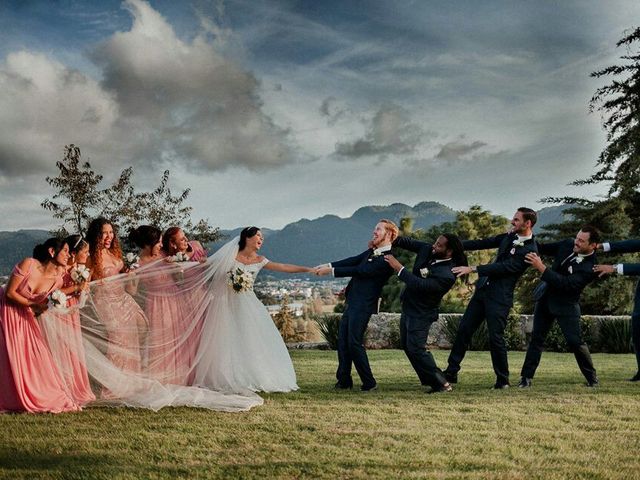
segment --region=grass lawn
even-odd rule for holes
[[[640,478],[640,385],[625,381],[635,372],[633,355],[593,355],[601,382],[600,389],[587,389],[571,354],[545,353],[532,390],[489,390],[494,381],[488,352],[468,352],[458,386],[451,394],[425,395],[402,351],[370,351],[370,360],[380,388],[377,392],[365,394],[358,391],[336,392],[332,389],[336,364],[335,352],[311,351],[292,351],[300,388],[297,393],[264,395],[265,404],[245,413],[231,414],[184,408],[164,409],[157,413],[136,409],[90,408],[78,414],[0,415],[0,478],[108,479],[169,478],[506,478]],[[523,352],[510,353],[513,384],[517,383]],[[448,351],[434,352],[439,365],[444,365]]]

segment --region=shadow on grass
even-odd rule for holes
[[[125,459],[121,455],[113,454],[77,453],[67,452],[63,453],[47,452],[42,453],[22,451],[15,449],[0,451],[0,479],[8,474],[7,478],[112,478],[120,474],[129,474],[140,471],[141,466]],[[183,475],[189,471],[179,467],[164,466],[160,470],[164,474],[175,476]],[[145,464],[144,467],[149,471],[149,465]]]

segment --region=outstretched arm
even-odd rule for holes
[[[431,247],[431,244],[413,239],[411,238],[402,236],[397,238],[393,243],[393,246],[396,247],[413,252],[414,253],[418,253],[424,247]]]
[[[640,239],[632,239],[628,240],[614,242],[604,243],[602,244],[604,252],[621,253],[634,253],[640,251]]]
[[[269,261],[263,268],[274,271],[289,273],[299,273],[312,272],[313,268],[309,267],[290,264],[281,263],[273,262]]]
[[[626,264],[608,265],[595,265],[593,269],[600,277],[604,276],[604,275],[617,273],[618,274],[632,276],[636,276],[640,275],[640,263],[629,264],[625,263]]]
[[[463,247],[466,251],[480,250],[498,248],[503,239],[507,234],[505,233],[497,236],[484,239],[476,240],[466,240],[462,241]]]
[[[558,250],[562,245],[566,243],[566,241],[562,241],[547,243],[540,243],[536,241],[537,250],[539,254],[548,255],[556,255]]]

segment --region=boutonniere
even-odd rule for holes
[[[574,262],[577,264],[578,264],[582,263],[583,259],[583,257],[582,256],[578,256],[574,258]]]
[[[374,250],[371,256],[373,258],[375,258],[381,256],[383,253],[377,250]]]
[[[422,278],[426,278],[429,274],[429,269],[425,267],[426,268],[421,268],[419,271]]]
[[[573,272],[572,266],[569,266],[568,269],[569,274],[572,274]]]
[[[523,247],[524,245],[524,241],[519,239],[515,239],[513,242],[513,247]]]
[[[510,254],[514,255],[516,250],[514,246],[510,251]]]

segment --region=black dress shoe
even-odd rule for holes
[[[532,380],[531,378],[521,377],[521,379],[518,385],[519,388],[531,388],[532,386]]]
[[[495,390],[507,389],[510,388],[510,384],[506,383],[496,383],[492,388]]]
[[[599,382],[597,378],[595,378],[595,379],[587,381],[586,386],[589,388],[595,388],[599,387]]]
[[[453,384],[457,384],[458,382],[458,377],[457,373],[447,372],[449,371],[444,371],[443,374],[448,383]]]
[[[378,388],[377,384],[375,384],[368,386],[362,385],[360,389],[363,392],[369,392],[376,391]]]
[[[628,381],[632,382],[636,382],[640,381],[640,371],[638,371],[633,377],[628,380]]]
[[[447,384],[441,386],[437,388],[433,388],[433,386],[428,392],[427,390],[427,394],[443,393],[452,392],[453,390],[452,386],[451,385],[447,383]]]
[[[334,389],[339,390],[346,390],[351,389],[353,388],[353,384],[342,384],[341,382],[337,382],[334,386]]]

